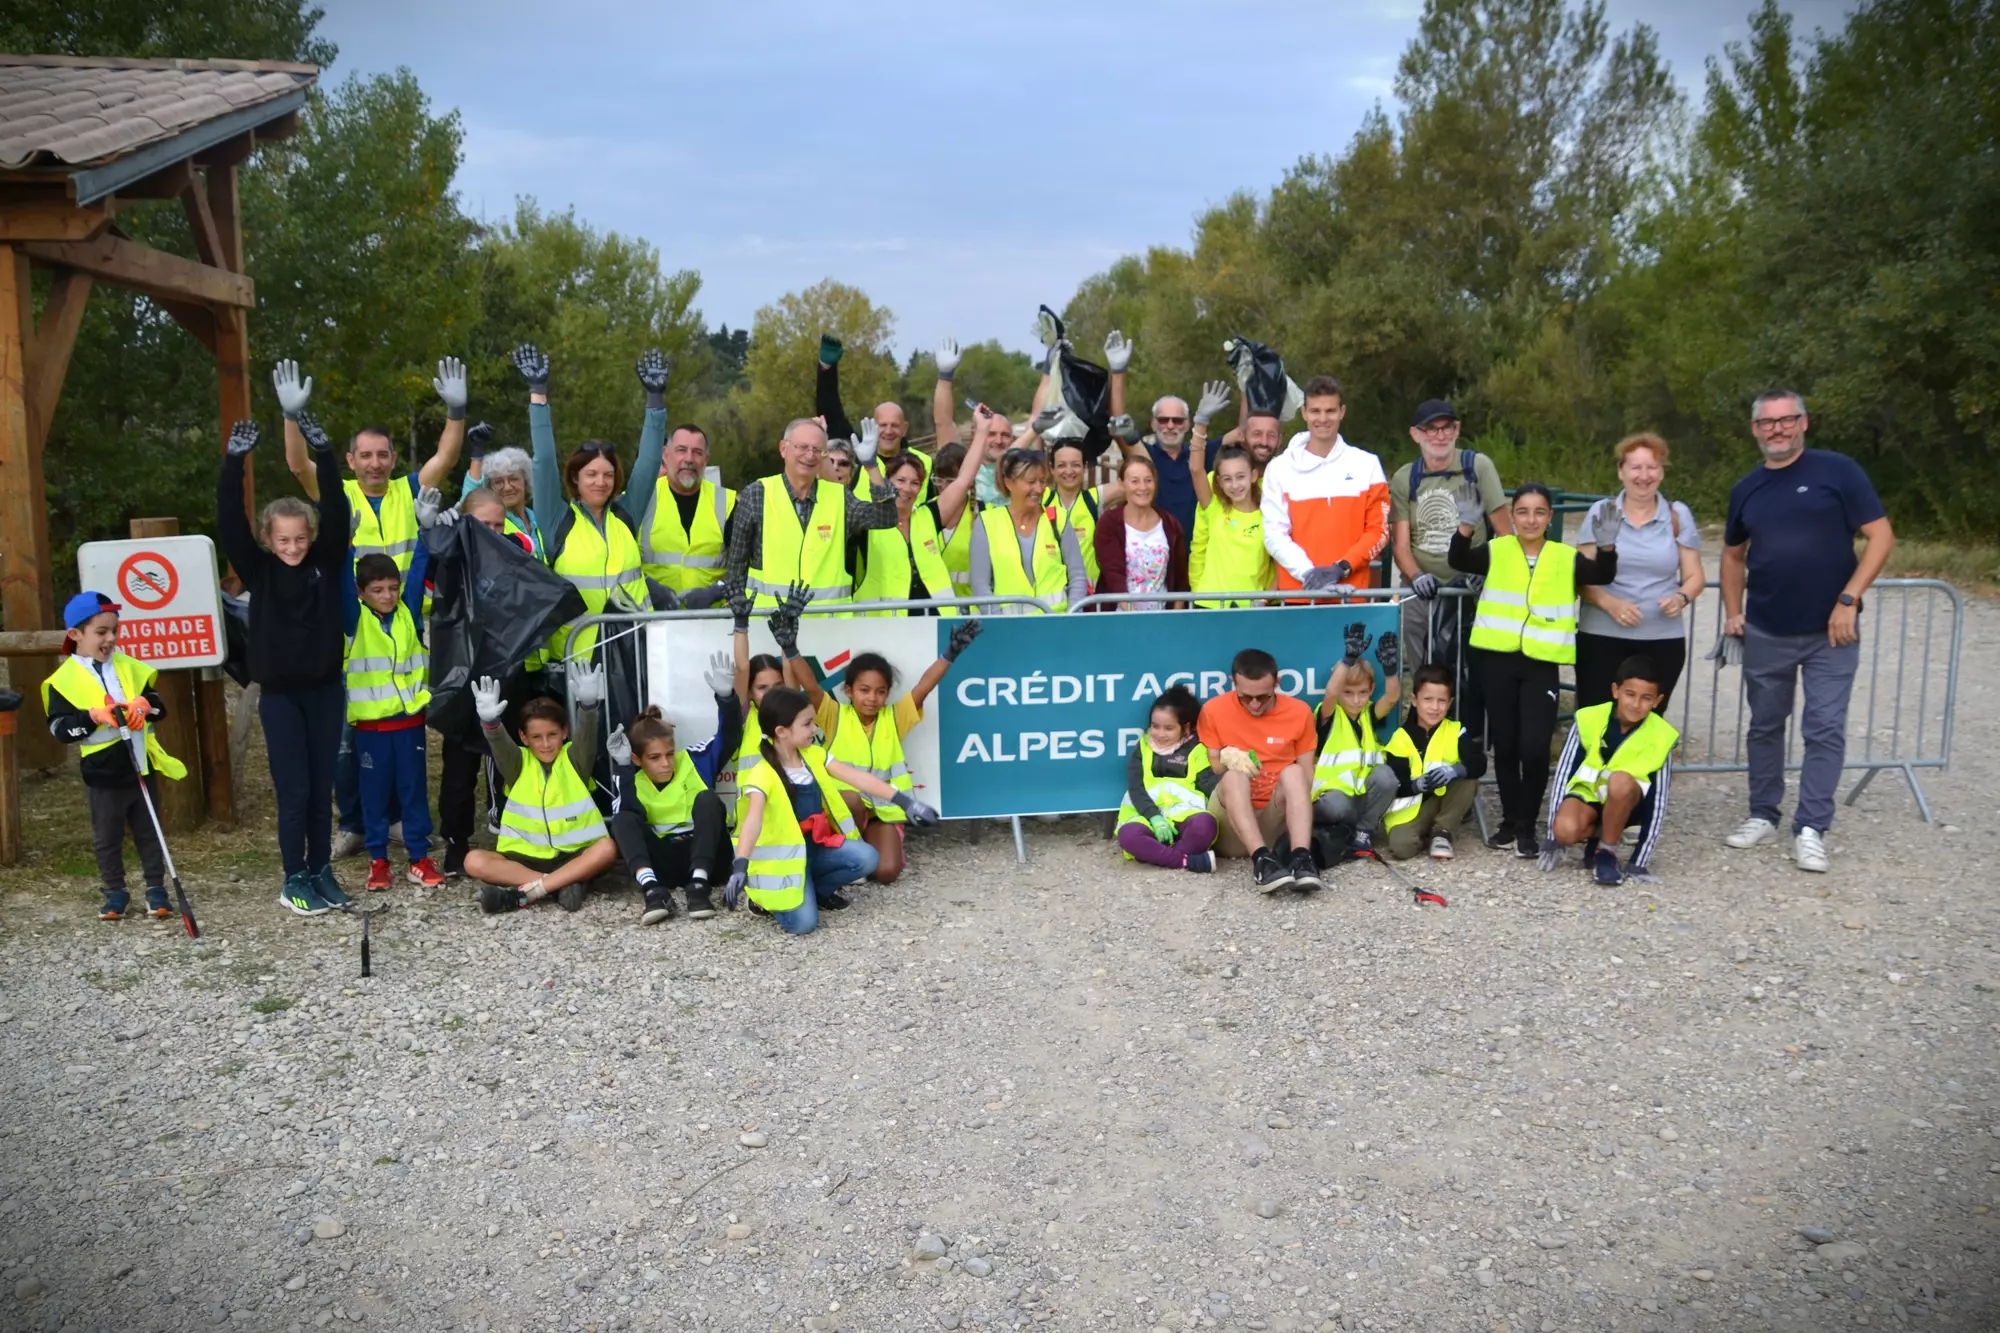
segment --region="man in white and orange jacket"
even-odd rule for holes
[[[1371,562],[1387,543],[1390,496],[1379,458],[1344,441],[1339,432],[1344,413],[1344,397],[1338,381],[1325,375],[1314,377],[1305,387],[1306,432],[1294,436],[1286,449],[1267,464],[1263,480],[1262,507],[1265,544],[1277,566],[1276,586],[1280,589],[1324,589],[1371,586]]]

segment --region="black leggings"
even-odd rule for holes
[[[342,680],[336,679],[320,686],[260,694],[259,708],[276,802],[280,850],[286,875],[320,869],[329,863],[334,775],[346,710],[346,692]]]
[[[1560,684],[1558,666],[1517,653],[1475,650],[1484,690],[1487,741],[1491,744],[1504,822],[1519,829],[1535,826],[1551,768],[1550,748],[1557,720]]]
[[[1636,655],[1651,658],[1658,672],[1661,697],[1657,710],[1663,713],[1685,667],[1687,648],[1685,637],[1655,640],[1632,640],[1580,632],[1577,637],[1576,686],[1576,705],[1579,709],[1611,701],[1616,670],[1626,658]]]
[[[712,791],[703,791],[694,798],[691,811],[692,832],[676,837],[662,838],[652,833],[645,823],[643,807],[627,807],[611,820],[611,832],[628,867],[636,880],[639,869],[650,866],[663,887],[676,888],[689,884],[698,869],[711,884],[718,883],[717,876],[731,863],[724,806]],[[692,762],[684,756],[678,762]]]

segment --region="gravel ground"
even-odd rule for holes
[[[358,978],[358,921],[292,919],[273,904],[268,808],[249,793],[245,832],[183,839],[184,871],[208,934],[90,920],[89,861],[73,771],[30,785],[29,865],[0,876],[8,964],[0,981],[0,1328],[811,1329],[967,1328],[1432,1330],[1994,1328],[2000,1316],[1996,917],[1978,873],[1995,855],[2000,696],[1967,675],[1954,769],[1928,782],[1941,826],[1922,825],[1898,779],[1883,777],[1833,830],[1834,873],[1801,876],[1775,847],[1728,853],[1709,835],[1741,818],[1741,778],[1683,778],[1657,886],[1608,891],[1477,849],[1433,873],[1453,905],[1418,910],[1380,869],[1350,866],[1318,897],[1258,898],[1241,869],[1207,879],[1122,866],[1088,819],[1029,825],[1033,863],[1017,868],[1006,837],[957,827],[914,844],[913,873],[798,941],[748,916],[640,930],[629,891],[598,895],[583,910],[482,919],[463,890],[399,890],[374,931],[375,977]],[[1975,603],[1964,656],[1969,672],[1997,659],[2000,608]]]

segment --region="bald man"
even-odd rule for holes
[[[816,385],[816,413],[824,418],[829,439],[844,440],[856,435],[854,425],[846,414],[840,396],[838,366],[843,350],[841,342],[829,334],[822,334]],[[876,464],[886,477],[889,464],[904,450],[909,431],[908,417],[901,405],[891,400],[877,404],[871,414],[878,428],[878,451]],[[930,497],[932,464],[931,456],[913,449],[912,453],[922,462],[925,478],[924,488],[917,498],[920,503]],[[865,485],[857,468],[853,484],[857,495],[866,495]]]

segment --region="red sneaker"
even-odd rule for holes
[[[434,863],[430,857],[426,856],[410,863],[408,877],[412,882],[424,887],[438,887],[445,882],[445,875]]]
[[[392,879],[389,862],[385,859],[371,859],[369,873],[365,886],[366,891],[379,892],[389,890]]]

